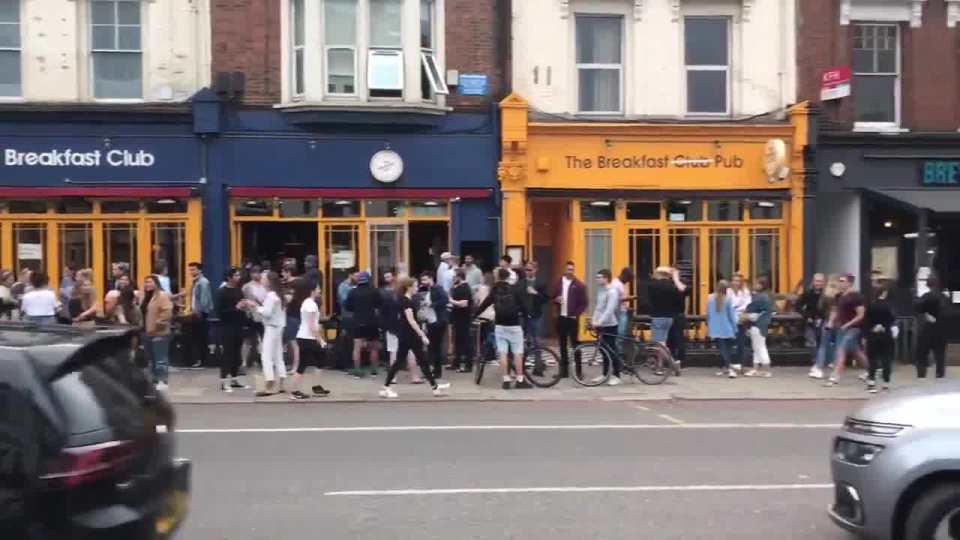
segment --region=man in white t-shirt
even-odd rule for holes
[[[441,261],[437,269],[436,276],[436,283],[443,288],[448,294],[452,286],[453,278],[453,268],[452,261],[453,255],[449,252],[443,252],[440,257]]]
[[[49,280],[46,274],[39,272],[32,272],[31,277],[33,288],[21,297],[21,310],[26,320],[40,324],[52,324],[56,322],[56,313],[59,307],[59,303],[54,292],[49,287]]]

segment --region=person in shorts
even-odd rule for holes
[[[383,302],[381,293],[370,284],[370,274],[366,272],[361,272],[356,275],[356,287],[350,291],[347,297],[345,308],[353,314],[353,350],[354,376],[360,378],[366,375],[362,367],[362,355],[365,350],[369,353],[371,375],[376,375],[379,362],[380,340],[380,311]]]
[[[830,327],[835,328],[837,332],[836,343],[836,354],[833,373],[824,386],[829,387],[837,385],[843,373],[847,359],[852,355],[857,359],[862,366],[866,366],[866,358],[861,343],[862,334],[861,329],[866,310],[863,296],[858,292],[852,289],[854,278],[850,273],[838,277],[837,283],[839,291],[836,302],[836,309],[833,314]]]
[[[483,313],[490,305],[494,305],[495,315],[495,329],[496,347],[499,361],[503,376],[502,388],[506,390],[511,388],[513,380],[509,375],[508,362],[508,357],[512,353],[517,376],[514,388],[521,389],[533,388],[525,379],[523,367],[524,357],[524,337],[522,323],[526,316],[526,308],[523,290],[509,283],[511,272],[505,268],[498,268],[497,273],[498,279],[491,292],[483,302],[477,307],[476,313]]]

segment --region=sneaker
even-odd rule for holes
[[[275,394],[273,392],[265,391],[260,391],[256,392],[255,397],[267,397],[272,396]]]
[[[824,375],[822,370],[818,368],[815,367],[810,370],[809,374],[808,374],[810,378],[818,379],[822,379]]]
[[[306,400],[310,399],[310,396],[298,390],[293,392],[292,392],[290,396],[290,399],[294,401],[302,400]]]
[[[249,386],[242,383],[237,380],[233,380],[230,384],[230,387],[234,389],[246,390],[250,388]]]
[[[221,385],[221,391],[225,393],[232,393],[233,391],[233,387],[232,389],[231,385],[226,382],[222,382]]]
[[[443,388],[438,385],[438,387],[434,389],[433,390],[433,396],[436,397],[442,397],[447,395],[446,388]],[[449,388],[449,384],[448,383],[447,388]]]
[[[838,385],[838,380],[832,376],[824,383],[824,387],[833,387]]]
[[[858,375],[858,379],[862,381],[867,381],[868,379],[868,373],[864,372],[863,372]]]
[[[452,385],[448,382],[438,382],[437,385],[436,389],[439,390],[448,390],[451,386]]]
[[[196,362],[189,367],[192,369],[199,369],[203,367],[201,361],[198,361]]]
[[[866,385],[868,389],[875,388],[876,386],[876,382],[875,380],[867,379],[866,381]]]
[[[599,384],[603,382],[606,377],[607,376],[599,375],[601,376],[597,376],[592,379],[591,378],[591,382],[595,384]]]
[[[744,376],[749,377],[756,377],[760,374],[759,373],[756,369],[751,369],[751,370],[744,374]]]
[[[515,387],[517,389],[531,389],[534,387],[525,379],[516,382]]]
[[[726,370],[719,370],[721,371],[717,371],[715,374],[716,377],[723,377],[728,375],[728,371]]]
[[[759,377],[764,378],[772,378],[773,376],[771,371],[764,371],[759,374]]]
[[[503,381],[501,386],[503,390],[508,390],[512,388],[512,384],[511,381]]]
[[[621,384],[621,380],[617,377],[615,376],[611,376],[608,380],[606,384],[610,386],[616,386]]]
[[[736,379],[738,376],[737,371],[734,369],[730,369],[728,372],[727,377],[731,379]]]
[[[390,399],[397,398],[398,394],[390,387],[385,387],[379,391],[379,395],[381,398]]]
[[[741,364],[732,364],[731,367],[733,370],[739,373],[741,373],[743,372],[743,368]]]
[[[317,397],[324,397],[329,395],[331,392],[320,385],[314,385],[311,389],[312,393]]]
[[[167,383],[163,382],[159,382],[155,384],[155,389],[159,392],[164,392],[168,391],[169,388]]]
[[[876,394],[879,392],[879,388],[875,386],[870,386],[867,388],[867,392],[871,394]]]

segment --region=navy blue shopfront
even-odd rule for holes
[[[436,268],[440,253],[472,254],[487,265],[494,264],[499,230],[495,200],[498,141],[494,113],[455,113],[415,119],[383,112],[343,113],[292,113],[279,110],[227,109],[221,118],[223,129],[211,142],[209,182],[204,211],[204,258],[209,262],[269,261],[274,266],[286,259],[301,260],[312,253],[319,256],[327,287],[334,285],[351,266],[371,271],[377,279],[384,270],[415,272]],[[402,173],[396,178],[375,178],[374,170],[383,169],[388,176],[398,174],[402,161]]]
[[[177,292],[187,284],[186,264],[201,255],[201,199],[204,188],[204,142],[196,132],[190,104],[154,106],[36,106],[28,104],[11,104],[0,107],[0,268],[9,269],[30,268],[48,273],[55,287],[67,267],[93,269],[95,283],[101,296],[108,283],[111,263],[122,262],[130,265],[132,277],[140,283],[145,275],[164,269]]]

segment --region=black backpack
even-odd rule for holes
[[[510,286],[498,286],[495,290],[495,297],[494,306],[495,312],[498,318],[519,318],[520,309],[514,289]]]

